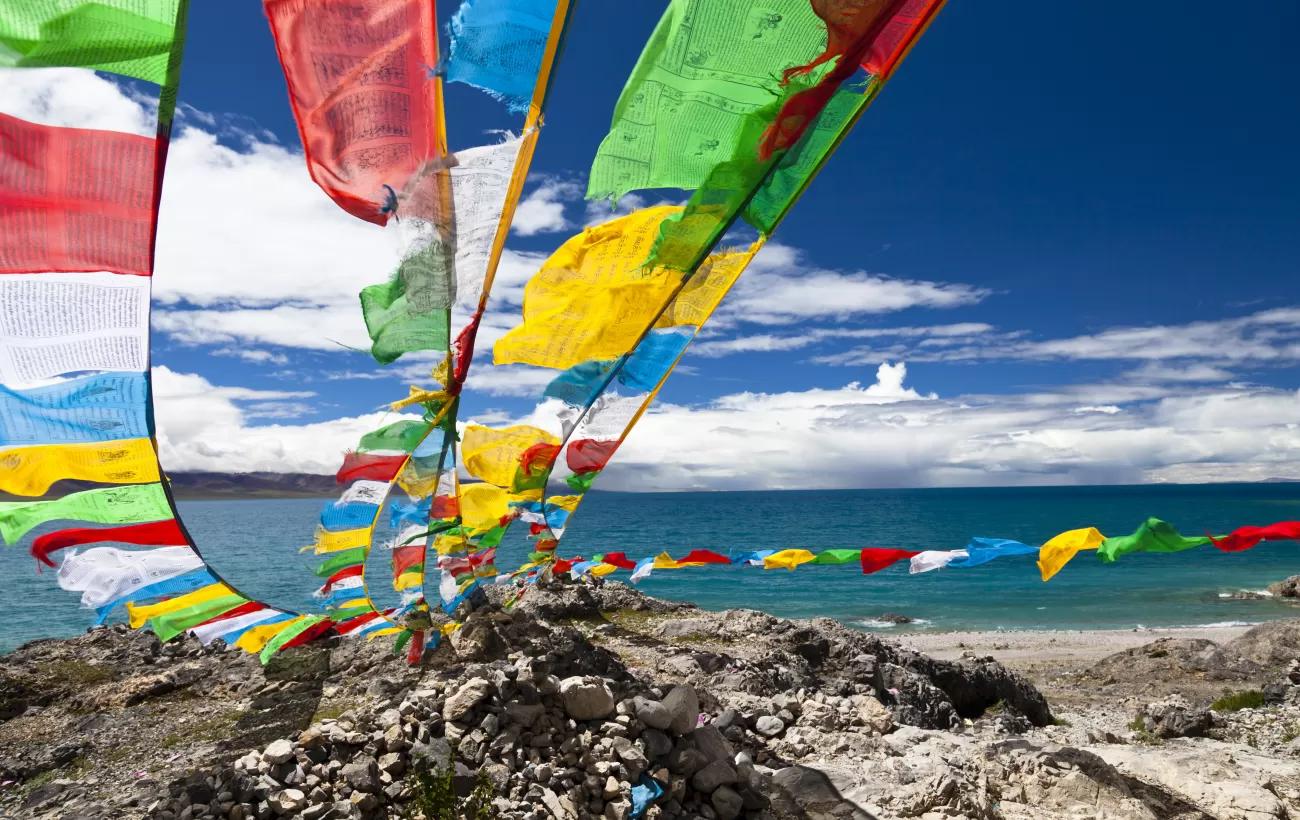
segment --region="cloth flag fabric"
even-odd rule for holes
[[[43,494],[57,481],[66,479],[116,484],[159,482],[158,462],[150,439],[132,439],[123,441],[31,446],[0,451],[0,491],[22,496],[37,496]]]
[[[920,552],[896,549],[868,548],[861,551],[860,558],[863,574],[871,574],[884,569],[901,560],[911,559]]]
[[[1132,535],[1106,538],[1098,548],[1098,556],[1104,562],[1113,562],[1120,556],[1134,552],[1177,552],[1209,544],[1213,541],[1208,537],[1185,538],[1171,525],[1159,519],[1149,517]]]
[[[51,567],[56,566],[50,558],[51,553],[70,547],[99,542],[115,542],[149,546],[156,545],[187,547],[187,539],[175,519],[120,527],[67,529],[41,535],[34,539],[29,552],[37,561]]]
[[[1211,538],[1217,548],[1226,552],[1244,551],[1253,547],[1261,541],[1286,540],[1300,540],[1300,522],[1281,522],[1262,527],[1252,526],[1242,527],[1225,536]]]
[[[974,537],[964,551],[968,554],[964,557],[950,562],[949,566],[958,567],[974,567],[1004,556],[1020,555],[1038,553],[1040,548],[1009,539],[986,538]]]
[[[82,592],[82,605],[89,608],[98,608],[148,585],[186,574],[204,567],[202,560],[188,547],[176,546],[140,551],[129,551],[108,547],[91,548],[82,553],[72,552],[65,557],[59,569],[57,580],[61,589]]]
[[[930,550],[919,552],[910,559],[909,574],[918,574],[940,569],[947,566],[953,562],[967,557],[967,552],[963,550],[941,551]]]
[[[105,524],[128,524],[171,519],[172,512],[165,493],[159,483],[95,489],[71,494],[52,501],[6,502],[0,503],[0,532],[6,543],[13,544],[34,526],[54,520],[66,519]]]
[[[1044,544],[1039,551],[1038,565],[1044,583],[1056,574],[1080,551],[1099,549],[1105,537],[1094,527],[1071,530],[1057,535]]]
[[[143,373],[109,373],[77,378],[47,386],[17,390],[0,385],[0,447],[64,443],[105,442],[149,436],[146,408],[147,383]]]
[[[358,218],[381,225],[388,221],[393,197],[422,165],[445,155],[445,140],[439,115],[441,104],[439,85],[431,79],[430,70],[438,64],[437,29],[433,0],[353,0],[347,3],[313,3],[300,0],[265,0],[264,4],[284,72],[312,178],[342,208]]]
[[[447,81],[465,83],[484,91],[505,104],[510,111],[517,113],[527,110],[542,63],[556,7],[556,0],[466,0],[449,24],[450,45],[446,71]]]

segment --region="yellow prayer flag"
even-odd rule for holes
[[[393,626],[367,633],[367,641],[373,640],[374,638],[384,636],[396,634],[406,631],[405,627]]]
[[[677,569],[686,566],[672,558],[666,551],[655,557],[653,565],[653,569]]]
[[[141,628],[149,619],[162,615],[229,595],[237,595],[235,591],[223,583],[216,583],[193,591],[186,594],[150,605],[138,606],[128,602],[126,605],[131,629]]]
[[[500,487],[489,484],[472,484],[461,488],[460,503],[459,507],[463,526],[472,532],[487,529],[497,525],[501,518],[510,514],[509,502],[518,498]]]
[[[598,564],[589,570],[591,574],[601,578],[617,570],[616,566],[608,564]]]
[[[421,586],[423,578],[423,572],[406,572],[394,578],[393,589],[400,591]]]
[[[782,568],[793,571],[797,566],[816,560],[816,555],[808,550],[796,549],[780,551],[764,558],[764,569]]]
[[[750,248],[743,252],[723,253],[710,256],[686,283],[657,321],[655,327],[660,328],[688,325],[699,327],[705,323],[763,245],[764,240],[761,236]]]
[[[156,455],[148,438],[117,441],[33,446],[0,451],[0,491],[21,496],[40,496],[60,479],[73,479],[115,484],[141,484],[160,481]]]
[[[583,496],[575,495],[559,496],[550,497],[546,502],[547,506],[562,509],[572,513],[581,502]]]
[[[318,527],[315,534],[315,544],[303,549],[314,549],[315,554],[322,554],[363,547],[369,544],[372,532],[368,529],[359,529],[331,532],[322,527]]]
[[[1041,546],[1039,554],[1038,564],[1044,583],[1057,573],[1081,550],[1097,550],[1105,537],[1095,528],[1089,527],[1062,532]]]
[[[682,210],[674,205],[644,209],[586,230],[566,242],[547,261],[525,288],[522,323],[496,342],[494,349],[495,364],[518,363],[565,369],[586,361],[615,359],[630,351],[650,323],[682,281],[683,273],[669,269],[644,267],[664,219]]]
[[[449,636],[460,628],[463,624],[456,622],[446,624],[439,626],[439,631],[445,636]]]
[[[248,630],[234,644],[248,653],[256,655],[279,633],[308,617],[304,615],[294,619],[275,623],[256,626]]]
[[[469,425],[462,435],[461,446],[463,462],[469,474],[499,487],[510,488],[521,465],[521,457],[532,447],[540,443],[559,447],[560,439],[541,429],[525,425],[514,426],[503,430],[496,430],[476,425]]]

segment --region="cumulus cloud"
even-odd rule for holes
[[[723,318],[755,323],[776,325],[821,318],[843,319],[862,315],[901,311],[910,308],[951,308],[975,304],[987,296],[990,291],[964,284],[902,279],[863,271],[843,271],[821,268],[810,262],[804,253],[789,246],[772,243],[762,249],[723,303],[720,313]]]
[[[572,226],[565,215],[566,202],[581,198],[581,189],[576,184],[550,179],[546,179],[518,204],[512,223],[512,231],[521,236],[532,236],[544,233],[553,233],[567,230]]]

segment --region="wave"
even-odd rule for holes
[[[888,629],[901,626],[908,627],[931,624],[931,620],[921,619],[917,618],[907,623],[897,623],[890,621],[877,620],[873,619],[856,620],[851,622],[854,625],[869,629]]]
[[[1258,596],[1264,598],[1272,598],[1275,594],[1265,589],[1256,590],[1244,589],[1239,589],[1231,592],[1222,592],[1218,593],[1218,598],[1232,598],[1237,597],[1243,594],[1251,596]]]

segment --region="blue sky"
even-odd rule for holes
[[[1300,6],[1281,0],[1251,4],[1249,17],[1206,2],[1161,4],[950,2],[734,292],[612,470],[606,486],[624,489],[1190,481],[1299,475],[1300,161],[1300,55],[1283,35],[1300,30]],[[279,67],[260,3],[194,3],[180,100],[188,107],[169,169],[160,240],[154,351],[166,460],[173,469],[331,470],[347,437],[372,426],[382,405],[404,392],[412,369],[384,370],[333,343],[357,344],[359,286],[382,280],[395,261],[383,231],[350,221],[308,182]],[[624,81],[664,5],[660,2],[584,2],[577,9],[493,311],[500,330],[517,320],[521,286],[538,261],[591,218],[581,198],[585,174]],[[483,368],[464,415],[498,423],[532,417],[540,376]],[[486,131],[520,124],[476,90],[450,85],[446,103],[453,150],[491,141]],[[682,192],[658,191],[642,201],[681,200]]]

